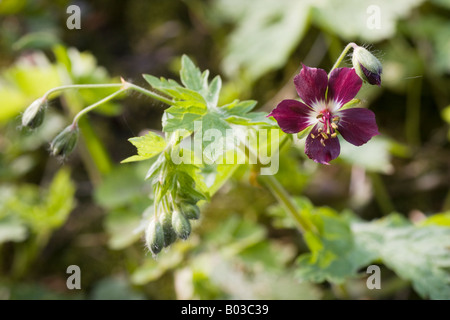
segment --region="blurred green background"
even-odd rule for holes
[[[259,111],[270,112],[281,99],[297,97],[291,78],[299,71],[300,63],[329,70],[348,41],[368,46],[383,63],[382,87],[364,85],[359,95],[364,103],[374,111],[381,134],[361,149],[343,144],[341,156],[329,166],[318,165],[305,158],[301,142],[283,150],[278,178],[292,195],[308,197],[315,206],[327,205],[338,211],[351,210],[364,220],[371,220],[395,212],[415,223],[439,213],[440,225],[450,225],[450,0],[308,1],[280,0],[90,1],[1,0],[0,8],[0,299],[388,299],[420,299],[409,283],[382,266],[383,290],[367,290],[364,277],[349,280],[341,285],[293,281],[296,256],[308,251],[301,235],[266,190],[251,183],[246,165],[236,171],[228,183],[202,209],[202,217],[188,241],[177,243],[155,260],[148,253],[140,236],[134,232],[149,201],[149,186],[143,179],[150,163],[120,164],[122,160],[134,154],[136,149],[126,140],[148,129],[161,130],[161,116],[165,106],[135,93],[101,107],[80,123],[83,134],[76,152],[64,164],[48,155],[49,141],[67,125],[78,111],[108,94],[108,90],[83,90],[67,92],[52,100],[43,126],[32,133],[18,130],[21,114],[30,103],[53,87],[65,84],[101,83],[118,82],[120,77],[144,86],[143,73],[177,79],[181,54],[187,54],[203,69],[209,69],[212,75],[220,74],[224,81],[222,100],[256,99]],[[67,290],[68,265],[78,265],[81,269],[81,290]],[[81,8],[81,29],[68,30],[66,23],[71,14],[66,11],[71,3]],[[343,64],[351,67],[349,57]]]

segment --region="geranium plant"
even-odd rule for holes
[[[371,138],[379,134],[375,113],[360,105],[356,96],[364,84],[381,86],[381,62],[368,50],[351,42],[345,48],[329,72],[319,68],[303,65],[293,84],[300,99],[285,99],[277,103],[269,114],[255,111],[256,101],[234,101],[222,104],[220,98],[222,83],[220,76],[209,79],[209,71],[201,71],[188,56],[182,55],[179,81],[143,74],[151,88],[145,88],[122,79],[121,83],[70,85],[55,88],[33,102],[23,115],[22,126],[34,129],[43,122],[49,96],[62,90],[83,89],[117,88],[115,92],[79,112],[68,126],[54,138],[50,145],[51,154],[65,160],[75,149],[79,136],[83,134],[78,125],[79,119],[99,106],[127,92],[135,91],[167,105],[161,120],[163,136],[152,131],[129,140],[137,149],[137,154],[129,157],[121,162],[149,161],[149,168],[145,177],[151,185],[149,206],[142,214],[142,223],[136,231],[141,234],[149,251],[155,258],[164,248],[168,250],[178,239],[187,240],[193,231],[193,221],[201,220],[201,208],[227,180],[238,166],[246,161],[252,165],[253,182],[265,187],[271,192],[302,234],[311,252],[298,257],[298,277],[318,282],[326,280],[339,283],[349,277],[356,276],[360,268],[380,259],[396,271],[402,271],[394,257],[381,250],[385,240],[396,244],[398,233],[407,232],[412,239],[416,237],[415,228],[405,223],[394,228],[395,219],[389,216],[381,224],[345,217],[330,208],[316,208],[308,200],[291,197],[275,176],[276,166],[271,168],[271,162],[278,162],[279,149],[292,140],[293,133],[305,139],[305,154],[320,165],[333,165],[332,161],[339,157],[341,137],[356,147],[370,142]],[[424,296],[439,296],[438,292],[423,283],[418,271],[410,277],[417,291]],[[352,67],[339,67],[350,49],[353,49]],[[430,228],[419,231],[429,234],[444,233]],[[208,171],[208,182],[203,173]]]

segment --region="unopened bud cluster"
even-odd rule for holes
[[[182,192],[178,192],[174,200],[173,201],[169,195],[163,197],[160,204],[156,205],[155,213],[151,218],[146,228],[145,237],[146,244],[153,255],[157,255],[164,247],[168,247],[178,239],[186,240],[189,236],[191,232],[191,225],[190,220],[197,220],[200,216],[200,210],[196,203],[201,199],[195,196],[182,194]]]

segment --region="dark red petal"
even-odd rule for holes
[[[340,145],[338,137],[333,138],[328,135],[328,139],[324,139],[318,132],[318,125],[316,125],[311,131],[310,135],[307,137],[305,147],[305,152],[308,157],[316,162],[328,165],[330,161],[338,157],[340,153]],[[323,141],[324,145],[320,142]]]
[[[379,70],[375,73],[372,72],[367,69],[361,64],[360,65],[361,69],[366,77],[367,78],[367,82],[372,85],[376,85],[380,86],[381,84],[381,78],[380,73],[381,75],[381,70]]]
[[[273,116],[282,130],[287,133],[297,133],[312,125],[311,120],[309,114],[311,110],[308,106],[296,100],[287,99],[280,102],[277,106],[268,116]]]
[[[316,68],[311,68],[307,66],[303,65],[302,69],[299,74],[294,77],[294,83],[299,96],[303,101],[306,104],[310,106],[316,101],[325,100],[325,95],[327,87],[328,81],[328,77],[326,71],[322,69]]]
[[[356,95],[360,89],[363,83],[360,77],[358,76],[353,68],[337,68],[332,70],[330,75],[328,88],[327,99],[329,101],[333,100],[341,104],[341,106],[353,99]]]
[[[359,146],[367,142],[374,136],[379,134],[378,129],[375,118],[375,114],[370,110],[363,108],[353,108],[344,110],[338,112],[340,119],[338,123],[338,130],[345,140],[357,146]]]

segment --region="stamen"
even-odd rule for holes
[[[324,139],[320,139],[320,143],[325,147],[325,144]]]
[[[332,118],[332,121],[338,122],[340,119],[340,117],[336,116]]]
[[[331,126],[333,129],[337,129],[338,127],[336,123],[332,122],[331,125]]]
[[[324,139],[328,139],[328,137],[326,133],[322,132],[320,133],[321,135]]]
[[[311,133],[310,135],[312,139],[315,139],[317,137],[315,135]]]
[[[323,130],[323,128],[319,128],[318,131],[318,133],[321,133]]]
[[[323,115],[321,114],[319,114],[315,117],[318,119],[324,118],[323,117]]]
[[[336,138],[337,137],[337,133],[335,132],[332,134],[331,135],[332,138]]]

